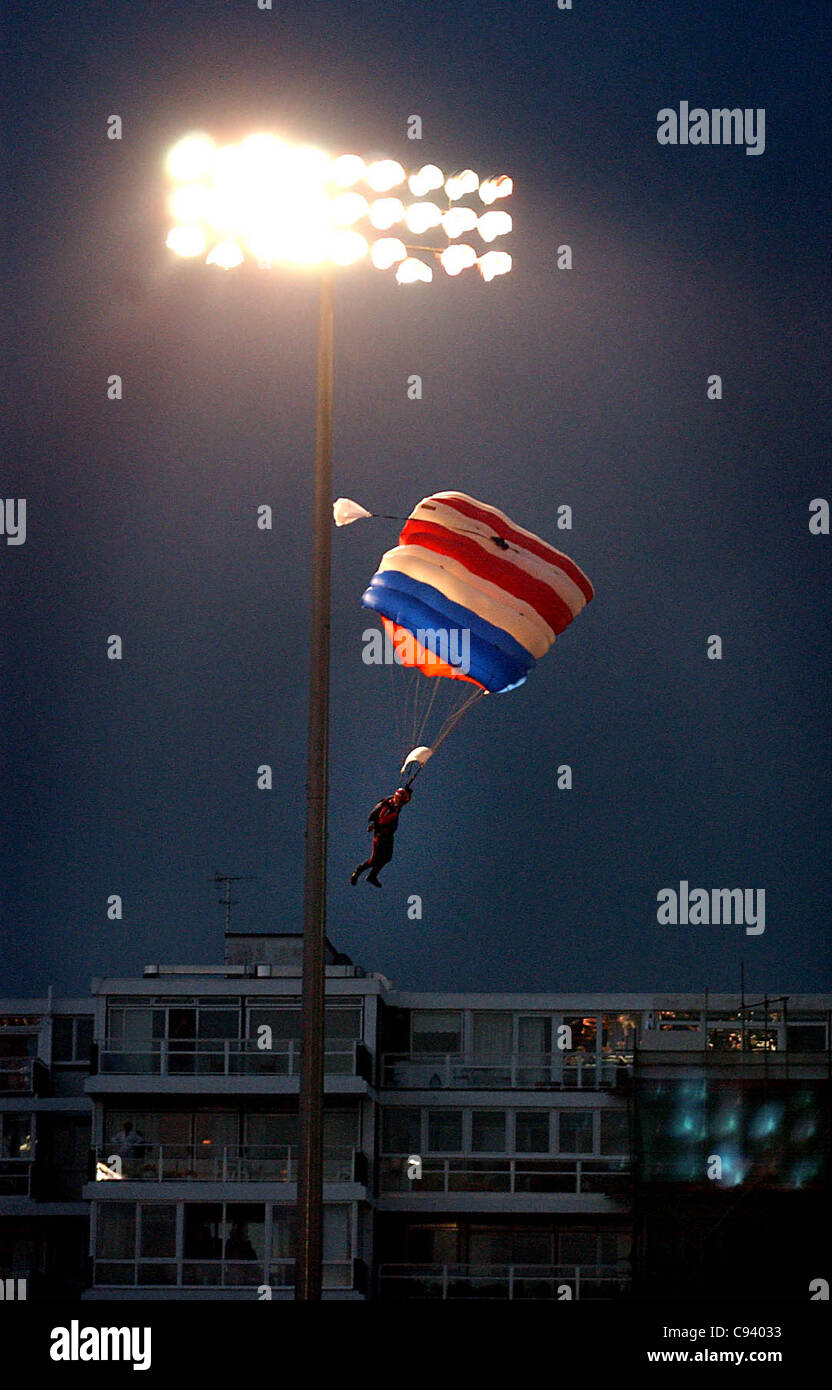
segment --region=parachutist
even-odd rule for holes
[[[412,792],[406,787],[399,787],[390,797],[382,799],[373,809],[368,818],[368,832],[373,834],[373,839],[370,857],[350,874],[350,883],[355,886],[363,872],[369,870],[367,881],[378,887],[383,886],[378,879],[377,872],[392,860],[395,834],[397,828],[401,808],[411,800]]]

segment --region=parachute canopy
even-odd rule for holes
[[[393,642],[400,665],[416,667],[427,675],[468,681],[488,693],[503,693],[519,686],[556,639],[595,594],[590,581],[572,560],[532,533],[516,525],[502,511],[457,491],[433,494],[417,504],[400,533],[399,545],[385,553],[362,599],[363,605],[378,612]]]

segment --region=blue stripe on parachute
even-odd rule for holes
[[[509,633],[484,620],[469,609],[452,601],[435,588],[397,571],[377,571],[362,597],[362,603],[415,635],[419,629],[447,629],[467,630],[470,634],[470,666],[466,673],[492,693],[502,693],[522,683],[536,664],[535,657]]]

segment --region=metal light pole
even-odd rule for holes
[[[330,642],[330,570],[331,538],[334,273],[330,266],[321,272],[318,323],[316,437],[314,488],[312,585],[307,763],[307,801],[302,1002],[301,1009],[300,1153],[296,1279],[296,1298],[307,1302],[322,1298],[322,1237],[323,1127],[325,1020],[326,881]]]
[[[511,216],[490,206],[512,194],[513,184],[506,174],[481,180],[470,168],[448,176],[431,164],[409,175],[396,160],[366,162],[358,155],[344,155],[334,160],[320,150],[292,146],[267,133],[248,136],[238,145],[217,146],[210,136],[194,132],[168,152],[167,171],[173,185],[168,204],[174,223],[165,243],[175,254],[229,270],[252,258],[262,265],[321,265],[317,350],[317,390],[308,741],[300,1117],[296,1299],[318,1301],[322,1294],[323,1111],[325,1064],[326,834],[328,766],[334,267],[354,265],[366,255],[379,271],[392,270],[401,286],[431,281],[434,272],[421,256],[431,256],[452,277],[476,266],[485,282],[511,270],[511,255],[495,250],[478,251],[458,238],[473,232],[488,245],[511,229]],[[417,237],[442,227],[447,245],[407,244],[393,233],[401,225]],[[405,188],[416,201],[407,206],[396,196],[383,196]],[[465,206],[463,200],[475,194],[486,211]],[[443,190],[448,207],[424,199]]]

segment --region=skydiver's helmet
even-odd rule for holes
[[[406,804],[412,799],[412,793],[407,787],[398,787],[393,795],[393,799],[400,804]]]

